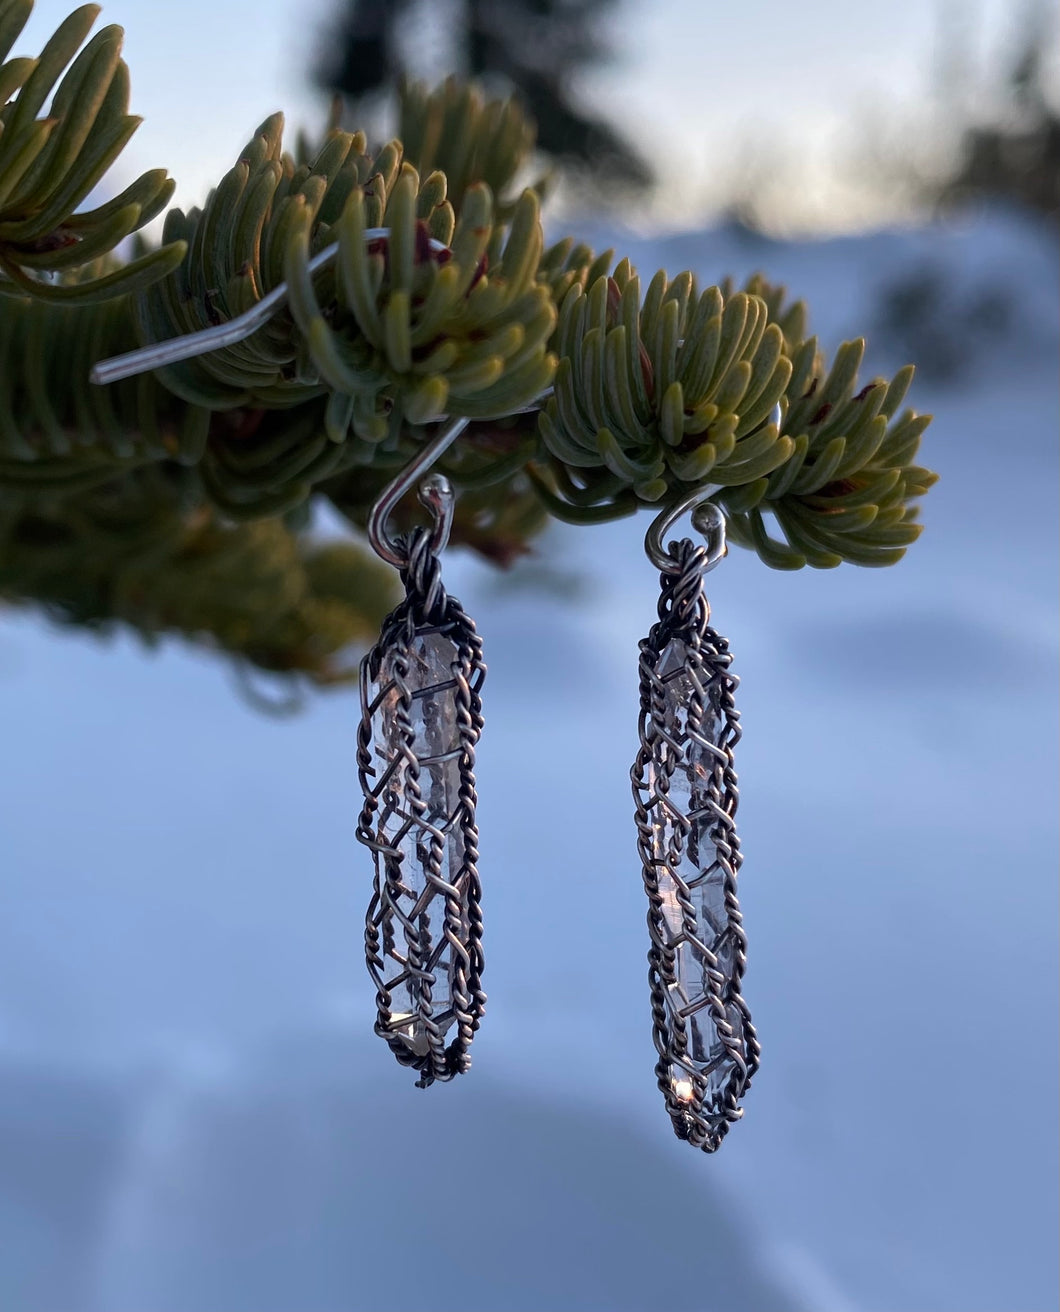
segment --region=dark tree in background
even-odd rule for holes
[[[616,0],[463,0],[457,6],[425,0],[344,0],[315,73],[316,83],[353,104],[390,87],[411,73],[405,53],[416,46],[419,33],[437,32],[442,21],[455,67],[448,71],[476,78],[504,78],[537,124],[537,148],[567,168],[592,177],[598,184],[645,188],[654,180],[650,167],[609,123],[588,113],[571,95],[572,84],[581,69],[606,58],[610,50],[600,36],[601,18]]]
[[[981,198],[1013,201],[1044,214],[1060,226],[1060,114],[1051,101],[1045,75],[1045,57],[1055,36],[1055,22],[1050,12],[1036,5],[1025,20],[1023,42],[1008,76],[1004,108],[996,121],[969,125],[963,136],[958,167],[943,189],[942,199],[953,204]]]

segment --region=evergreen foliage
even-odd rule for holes
[[[503,565],[519,554],[550,516],[587,524],[672,500],[712,483],[733,537],[775,567],[891,564],[919,534],[914,502],[935,479],[914,461],[926,419],[901,408],[913,371],[860,383],[861,341],[844,344],[829,365],[805,329],[806,309],[764,281],[702,288],[690,273],[656,274],[644,289],[631,265],[568,240],[544,248],[537,188],[518,185],[534,143],[533,126],[518,108],[451,80],[436,90],[406,87],[400,113],[403,137],[377,147],[331,122],[321,139],[284,151],[280,114],[265,121],[200,209],[168,211],[160,246],[137,238],[134,259],[123,263],[113,248],[165,206],[173,184],[157,169],[88,215],[75,210],[133,131],[118,29],[107,28],[82,48],[97,7],[77,9],[36,60],[7,57],[31,9],[31,0],[0,1],[0,198],[0,594],[96,627],[120,621],[147,635],[177,631],[261,666],[329,683],[343,667],[342,649],[372,632],[394,595],[385,571],[354,546],[316,547],[303,528],[312,499],[323,498],[361,527],[376,495],[445,414],[472,420],[442,464],[460,494],[453,538]],[[93,362],[237,317],[286,281],[288,304],[244,342],[104,388],[88,381]],[[309,261],[335,244],[337,259],[316,271]]]

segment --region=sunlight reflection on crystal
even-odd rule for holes
[[[674,1095],[676,1099],[682,1102],[691,1102],[694,1095],[694,1087],[692,1079],[686,1078],[674,1078],[672,1082]]]

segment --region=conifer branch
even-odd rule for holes
[[[491,102],[450,78],[439,90],[404,87],[400,117],[403,138],[377,148],[332,120],[320,142],[284,152],[282,115],[266,119],[200,209],[168,211],[158,247],[137,236],[132,260],[121,261],[114,249],[166,207],[174,183],[155,169],[90,213],[76,211],[135,130],[117,27],[86,40],[98,7],[76,9],[36,59],[7,57],[31,10],[31,0],[0,0],[0,238],[0,594],[41,601],[86,624],[121,619],[145,631],[194,633],[260,664],[332,678],[336,635],[354,636],[376,617],[385,591],[364,557],[343,557],[357,586],[340,597],[314,592],[314,554],[288,526],[318,496],[361,525],[378,490],[445,414],[473,420],[444,463],[462,496],[453,538],[504,564],[552,517],[588,524],[676,499],[711,483],[733,539],[776,567],[892,564],[920,532],[914,504],[936,477],[914,462],[926,418],[901,408],[913,371],[860,383],[863,341],[845,343],[829,366],[806,330],[806,309],[763,280],[701,288],[692,273],[657,274],[644,286],[630,264],[566,240],[545,249],[540,218],[541,184],[520,188],[533,148],[533,128],[513,103]],[[103,388],[88,382],[97,361],[237,318],[284,282],[286,305],[246,340]],[[258,557],[292,602],[274,625],[239,610]],[[318,272],[309,261],[337,243],[337,258]],[[275,599],[265,587],[253,593],[275,613]]]

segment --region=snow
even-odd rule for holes
[[[894,570],[777,573],[738,551],[709,580],[714,622],[732,641],[745,733],[739,756],[749,1001],[765,1051],[742,1121],[712,1159],[674,1141],[654,1080],[645,973],[646,932],[627,778],[636,738],[636,645],[653,617],[656,581],[640,547],[646,519],[549,533],[538,557],[507,577],[455,552],[445,578],[480,625],[490,669],[478,770],[489,1004],[468,1077],[421,1093],[370,1032],[373,1007],[359,943],[371,861],[355,842],[354,696],[321,696],[297,719],[272,722],[246,707],[219,665],[175,645],[148,655],[128,639],[103,645],[20,615],[0,623],[0,728],[7,765],[0,814],[5,869],[0,939],[0,1302],[75,1312],[352,1309],[811,1309],[815,1312],[1043,1312],[1055,1304],[1056,911],[1057,258],[1048,237],[1020,216],[994,214],[966,224],[813,243],[768,243],[736,230],[610,240],[645,273],[691,267],[707,282],[760,269],[809,301],[813,325],[829,346],[872,325],[885,287],[931,263],[952,293],[949,332],[983,286],[1007,288],[1013,312],[993,342],[968,339],[971,369],[950,383],[915,382],[911,403],[936,414],[921,459],[943,476],[924,502],[925,535]],[[906,362],[878,348],[866,376]]]

